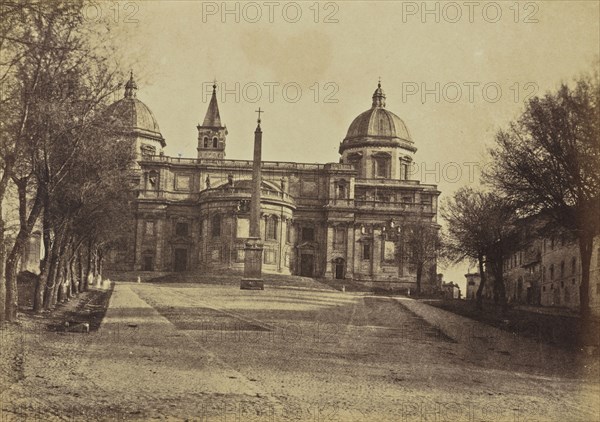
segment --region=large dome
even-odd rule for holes
[[[373,95],[373,99],[372,108],[362,113],[353,120],[340,147],[340,153],[349,148],[367,145],[382,145],[401,146],[410,149],[413,142],[407,127],[400,117],[385,108],[385,94],[379,84]]]
[[[143,102],[136,98],[136,93],[137,87],[132,76],[125,86],[125,94],[123,98],[109,106],[107,110],[107,114],[119,131],[127,132],[147,138],[160,141],[163,147],[166,145],[158,124],[156,119],[152,112]]]

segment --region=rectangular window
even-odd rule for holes
[[[395,262],[396,254],[396,246],[394,242],[386,240],[384,243],[384,261],[387,263],[393,263]]]
[[[291,243],[292,239],[292,235],[291,232],[292,228],[292,224],[291,220],[287,220],[286,223],[286,241],[287,243]]]
[[[302,241],[314,241],[314,228],[310,227],[303,227],[302,230]]]
[[[334,230],[334,243],[339,246],[342,246],[345,242],[345,228],[343,227],[336,227]]]
[[[187,236],[188,234],[188,225],[187,223],[179,222],[176,225],[175,230],[175,234],[178,236]]]
[[[370,260],[371,258],[371,245],[367,243],[366,243],[364,244],[363,245],[363,252],[362,256],[363,260]]]
[[[154,234],[154,222],[152,221],[146,221],[145,226],[145,235],[149,236],[153,236]]]
[[[212,237],[220,237],[221,233],[221,216],[219,215],[215,215],[212,219],[212,224],[211,233]]]

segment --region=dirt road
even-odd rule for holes
[[[23,378],[2,394],[3,417],[7,420],[177,420],[212,421],[489,421],[564,420],[589,422],[599,420],[599,385],[592,371],[574,355],[560,368],[555,360],[544,357],[554,350],[524,343],[530,350],[506,350],[501,338],[477,342],[439,330],[422,318],[424,303],[404,304],[399,300],[346,293],[288,289],[268,289],[264,291],[243,291],[227,285],[117,283],[101,329],[88,335],[51,333],[24,337],[26,353]],[[453,318],[439,313],[435,317]]]

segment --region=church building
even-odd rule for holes
[[[405,124],[397,115],[386,109],[386,97],[380,83],[372,96],[371,107],[353,120],[339,147],[340,159],[338,163],[315,164],[262,161],[261,220],[261,239],[264,244],[263,271],[329,279],[349,279],[366,282],[392,282],[400,288],[413,288],[417,277],[402,235],[416,221],[423,221],[437,228],[437,201],[440,193],[436,186],[409,179],[412,160],[417,149]],[[137,98],[137,87],[132,76],[126,85],[124,97],[109,108],[127,123],[122,132],[136,148],[138,159],[136,166],[139,182],[132,245],[126,253],[111,253],[110,268],[141,271],[181,271],[231,269],[244,269],[244,245],[249,235],[249,222],[252,170],[252,160],[225,159],[228,130],[221,119],[215,85],[203,122],[197,126],[197,158],[168,157],[162,152],[166,144],[155,117],[147,106]],[[436,267],[434,262],[424,272],[422,284],[424,289],[435,284]],[[264,136],[265,142],[269,139],[268,131]]]

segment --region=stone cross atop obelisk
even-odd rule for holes
[[[261,169],[262,139],[262,134],[260,114],[264,112],[260,108],[256,111],[258,114],[257,125],[254,138],[253,173],[250,210],[250,220],[249,237],[245,245],[244,272],[240,287],[242,289],[263,290],[264,286],[262,278],[262,258],[263,246],[260,236],[260,220],[261,206],[260,202],[262,178]]]

